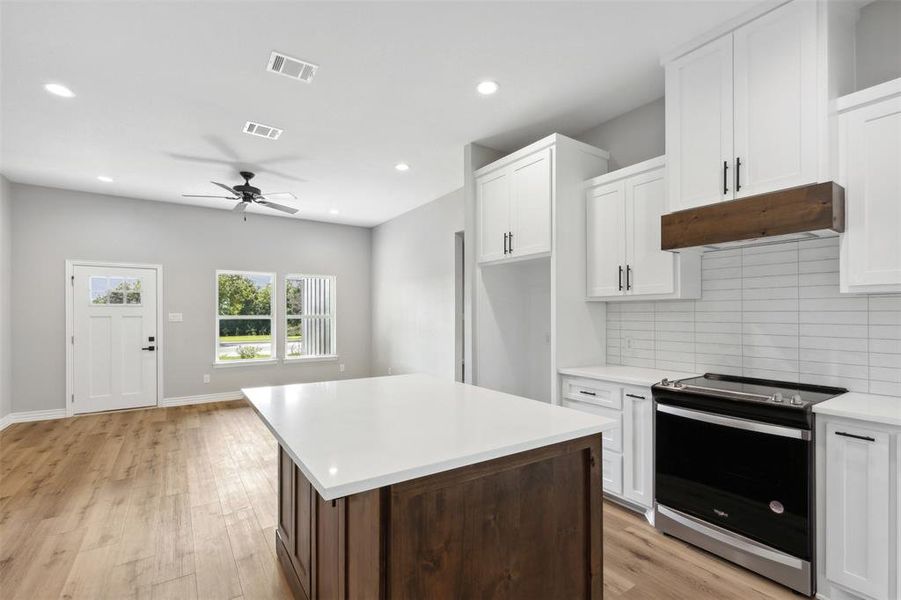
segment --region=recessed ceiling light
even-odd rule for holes
[[[340,210],[336,209],[330,209],[329,212],[329,214],[336,215],[340,214]]]
[[[409,170],[410,168],[409,164],[402,162],[395,164],[395,169],[398,171],[404,172]]]
[[[57,96],[67,98],[71,98],[75,96],[74,92],[73,92],[67,87],[61,84],[53,83],[49,83],[44,85],[44,89],[48,92]]]
[[[97,178],[100,181],[106,183],[110,183],[114,181],[111,177],[103,175],[98,175]]]
[[[490,80],[486,80],[481,82],[477,85],[477,91],[482,95],[493,95],[498,91],[499,87],[498,83],[494,81]]]

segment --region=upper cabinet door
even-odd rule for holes
[[[507,255],[507,239],[510,227],[510,178],[507,170],[503,170],[486,175],[476,181],[479,217],[479,261],[483,262],[502,259]]]
[[[846,174],[846,214],[847,220],[842,249],[843,270],[851,291],[888,292],[901,292],[901,173],[901,97],[895,97],[862,107],[842,116],[846,138],[843,152]]]
[[[511,184],[511,217],[512,225],[509,246],[512,255],[518,257],[551,251],[552,160],[552,150],[547,148],[512,165],[510,172]]]
[[[666,212],[666,188],[664,170],[660,169],[628,179],[625,185],[626,204],[627,276],[627,293],[637,295],[660,294],[668,294],[675,292],[675,254],[661,250],[661,215]]]
[[[732,35],[726,35],[668,64],[666,68],[666,146],[669,186],[669,212],[676,211],[714,203],[734,197],[731,180],[733,157],[733,106]]]
[[[589,190],[586,202],[587,224],[587,293],[588,297],[601,297],[620,296],[625,293],[626,248],[625,181],[619,181]]]
[[[732,185],[736,188],[735,197],[744,197],[815,182],[817,177],[817,2],[797,1],[783,6],[737,29],[733,34],[734,62],[734,156]]]

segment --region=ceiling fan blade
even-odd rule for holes
[[[240,201],[232,210],[235,212],[243,212],[246,210],[248,202]]]
[[[228,199],[232,200],[233,199],[237,199],[237,197],[231,196],[222,196],[204,195],[182,194],[182,197],[205,198],[211,198]]]
[[[298,211],[298,209],[270,202],[263,200],[258,200],[258,203],[267,207],[287,213],[292,214],[296,214]]]
[[[228,191],[236,196],[240,196],[240,194],[234,190],[234,189],[227,185],[218,182],[212,181],[210,182],[217,186],[218,186]]]

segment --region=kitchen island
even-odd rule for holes
[[[602,598],[601,432],[615,426],[615,421],[490,390],[424,375],[396,376],[246,389],[242,392],[279,442],[279,516],[275,544],[281,566],[297,598],[452,598],[475,597],[510,598]]]

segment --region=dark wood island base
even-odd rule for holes
[[[559,599],[602,598],[602,525],[601,434],[596,434],[336,499],[324,501],[281,447],[279,457],[279,524],[276,537],[277,556],[297,599],[422,599],[460,598]]]

